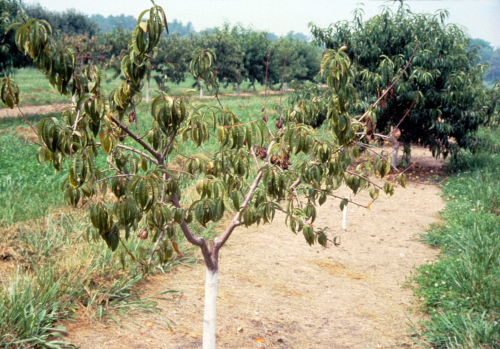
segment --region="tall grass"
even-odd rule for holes
[[[432,264],[420,266],[414,279],[418,286],[414,292],[423,302],[423,308],[429,315],[429,320],[422,323],[423,339],[436,348],[500,348],[500,154],[489,151],[500,144],[500,129],[480,130],[485,146],[474,154],[466,153],[449,164],[454,174],[443,187],[443,195],[448,204],[442,213],[443,225],[433,227],[425,236],[426,242],[442,248],[442,256]]]

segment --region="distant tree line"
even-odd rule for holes
[[[500,49],[498,48],[494,49],[488,41],[481,39],[477,38],[471,40],[471,47],[480,47],[480,52],[479,52],[481,63],[488,63],[489,65],[487,72],[484,75],[484,79],[490,82],[500,79]]]
[[[292,31],[286,37],[279,37],[272,33],[258,31],[238,25],[231,27],[228,23],[219,28],[212,28],[196,33],[190,21],[186,25],[174,19],[169,24],[170,35],[165,35],[158,46],[158,53],[151,63],[151,67],[158,85],[166,90],[168,83],[180,83],[185,79],[193,53],[198,48],[212,48],[218,57],[215,67],[221,82],[226,85],[234,83],[238,90],[242,82],[247,81],[253,86],[257,83],[263,84],[266,76],[266,64],[269,59],[268,80],[271,85],[281,83],[284,74],[285,85],[293,80],[304,81],[313,79],[318,69],[321,56],[320,48],[309,41],[306,35]],[[23,6],[23,12],[18,0],[0,0],[0,25],[3,29],[0,34],[0,71],[6,71],[7,67],[17,68],[31,64],[18,51],[13,44],[14,32],[5,33],[5,28],[18,17],[44,19],[50,24],[55,34],[52,39],[56,41],[56,47],[63,48],[67,46],[76,47],[79,63],[85,63],[91,60],[106,63],[117,68],[129,44],[130,30],[134,28],[137,22],[132,16],[119,15],[119,16],[86,15],[73,10],[58,12],[50,11],[38,4]],[[286,56],[286,67],[284,71],[285,61]]]

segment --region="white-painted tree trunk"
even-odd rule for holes
[[[214,272],[210,271],[207,267],[206,274],[205,297],[204,319],[203,332],[203,349],[216,349],[216,313],[217,293],[218,275],[218,271]]]
[[[284,82],[284,92],[287,92],[287,82]]]
[[[203,99],[203,86],[202,81],[199,81],[200,98],[201,99]]]
[[[396,140],[394,148],[394,151],[392,157],[392,165],[393,167],[397,167],[397,158],[398,154],[399,142]]]
[[[149,102],[149,96],[150,84],[150,80],[148,79],[147,78],[146,94],[146,102]]]
[[[342,227],[345,231],[347,228],[347,222],[348,208],[348,204],[346,204],[343,209],[343,222]]]
[[[240,97],[240,85],[238,82],[237,87],[237,96]]]

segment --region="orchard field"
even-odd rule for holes
[[[423,66],[431,54],[424,40],[409,39],[402,29],[393,29],[407,40],[403,51],[390,53],[380,62],[359,48],[366,35],[374,35],[371,20],[395,27],[386,11],[357,28],[311,29],[316,42],[301,43],[290,37],[269,43],[272,54],[258,53],[258,71],[241,57],[220,54],[216,42],[248,49],[261,33],[226,26],[190,39],[189,60],[168,64],[177,39],[187,45],[187,37],[176,37],[167,45],[161,38],[165,23],[157,5],[138,28],[151,36],[145,46],[124,45],[129,52],[106,56],[103,63],[73,61],[75,71],[67,80],[88,79],[76,89],[51,78],[52,68],[10,67],[2,80],[0,123],[0,348],[199,348],[259,348],[500,348],[500,144],[497,100],[498,84],[483,84],[481,67],[474,47],[462,54],[442,26],[443,45],[450,44],[449,59],[469,74],[455,73],[451,66]],[[113,44],[95,41],[97,50],[89,50],[89,55],[108,55]],[[409,16],[407,26],[437,23],[437,18]],[[157,34],[164,66],[153,58],[153,36]],[[36,60],[50,52],[33,48],[24,52]],[[140,43],[141,32],[124,30],[109,36],[129,35]],[[82,44],[81,39],[71,34],[65,40]],[[339,44],[349,32],[349,49]],[[71,61],[71,52],[62,50],[63,60]],[[119,204],[134,205],[126,215]],[[471,41],[459,32],[455,40]],[[48,123],[58,125],[60,131],[49,130]],[[26,45],[38,46],[28,35]]]

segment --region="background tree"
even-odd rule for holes
[[[218,58],[215,62],[214,68],[221,83],[226,85],[231,84],[236,84],[238,97],[240,93],[240,86],[246,75],[244,64],[244,53],[237,37],[232,32],[230,29],[229,24],[226,23],[222,28],[215,28],[214,33],[204,33],[201,38],[201,43],[202,47],[209,48],[213,50]]]
[[[255,83],[259,83],[264,86],[265,81],[266,63],[271,42],[267,37],[267,33],[240,26],[237,26],[232,29],[232,35],[238,38],[241,48],[244,53],[244,62],[243,64],[247,79],[249,80],[251,86],[255,87]]]
[[[482,79],[483,66],[479,64],[478,49],[470,49],[470,39],[462,28],[456,25],[444,23],[448,12],[440,11],[435,14],[420,14],[411,12],[408,6],[401,5],[394,13],[390,7],[384,7],[381,13],[363,22],[361,10],[356,11],[353,22],[338,22],[325,29],[312,25],[311,32],[317,42],[326,48],[337,49],[345,45],[349,56],[358,68],[354,84],[360,92],[360,112],[367,109],[388,87],[408,63],[414,47],[418,44],[418,49],[410,68],[397,83],[392,92],[384,97],[379,106],[374,112],[373,119],[379,130],[387,132],[398,124],[401,132],[400,140],[405,146],[404,163],[408,163],[412,143],[428,147],[434,156],[454,154],[461,148],[468,148],[471,144],[471,135],[485,119],[483,104],[485,94]],[[411,109],[409,115],[400,124],[400,118]]]
[[[30,60],[25,57],[17,48],[15,44],[14,33],[12,32],[6,32],[7,27],[13,22],[15,22],[21,8],[16,0],[0,0],[0,77],[6,76],[11,74],[13,68],[18,68],[28,66],[32,64]]]
[[[307,42],[301,41],[291,36],[287,36],[271,43],[271,54],[269,64],[269,81],[273,84],[281,84],[283,76],[283,67],[285,67],[284,80],[284,89],[287,90],[287,84],[293,80],[303,81],[308,80],[313,80],[318,73],[320,64],[321,52],[317,46]],[[286,65],[285,62],[285,55],[286,57]]]
[[[157,73],[153,76],[161,90],[168,91],[166,83],[170,81],[177,84],[178,84],[184,81],[189,71],[189,64],[192,59],[192,54],[194,50],[194,40],[189,37],[182,37],[176,33],[166,38],[162,38],[158,46],[158,52],[156,56],[151,59],[152,70]]]
[[[245,123],[232,111],[221,105],[190,105],[189,94],[173,98],[161,92],[151,104],[152,128],[144,138],[130,126],[139,123],[134,109],[142,101],[140,89],[147,74],[153,52],[160,41],[166,18],[161,8],[155,5],[149,12],[149,19],[143,20],[144,11],[132,33],[129,54],[124,56],[121,63],[121,72],[127,79],[106,97],[101,85],[100,69],[92,63],[80,72],[76,71],[75,51],[67,47],[58,51],[51,47],[51,29],[47,22],[38,20],[18,23],[10,27],[16,30],[16,44],[48,78],[50,83],[62,94],[77,96],[77,104],[63,113],[62,118],[48,118],[41,120],[36,130],[40,147],[37,153],[39,161],[50,164],[58,171],[62,171],[64,161],[68,177],[63,186],[66,201],[73,206],[79,205],[84,197],[95,198],[83,207],[89,210],[91,226],[87,241],[102,238],[118,256],[124,265],[131,260],[141,264],[147,273],[153,260],[163,263],[172,257],[180,235],[200,249],[207,268],[206,282],[203,348],[215,348],[215,329],[219,251],[237,227],[271,222],[279,210],[286,215],[285,222],[294,233],[302,232],[308,244],[318,243],[325,246],[331,238],[325,228],[315,228],[316,207],[332,197],[340,199],[340,209],[350,203],[366,207],[335,195],[335,191],[344,183],[355,193],[368,188],[374,202],[381,190],[392,195],[395,187],[388,182],[381,186],[367,178],[372,172],[384,177],[390,170],[389,159],[382,157],[360,160],[357,139],[366,133],[361,122],[365,115],[359,118],[351,116],[350,109],[357,101],[350,61],[343,49],[324,52],[321,71],[332,91],[326,124],[331,132],[330,137],[324,138],[316,134],[313,128],[303,123],[312,117],[306,102],[291,109],[276,128],[269,124],[265,106],[262,116]],[[218,75],[214,50],[198,50],[189,66],[192,74],[214,88],[217,97]],[[229,211],[233,218],[223,232],[210,243],[194,233],[196,227],[220,220]],[[19,91],[14,81],[4,77],[0,87],[2,102],[11,109],[19,103]],[[131,239],[132,231],[139,232],[138,239],[151,238],[155,243],[152,249],[134,254],[128,249],[125,241]],[[213,152],[208,160],[182,154],[181,142],[195,148],[213,143]],[[196,187],[199,198],[190,204],[186,203],[184,188]],[[187,158],[186,170],[180,170],[171,164],[176,155]],[[107,155],[107,164],[101,168],[95,160],[101,150]],[[355,158],[360,161],[354,169],[349,167]],[[401,174],[398,181],[404,186],[406,179]],[[109,186],[115,196],[105,195]]]
[[[24,9],[28,17],[42,19],[49,22],[54,32],[61,32],[67,35],[78,34],[93,36],[97,34],[99,26],[85,15],[72,9],[62,12],[56,12],[50,11],[38,4],[27,4]]]

